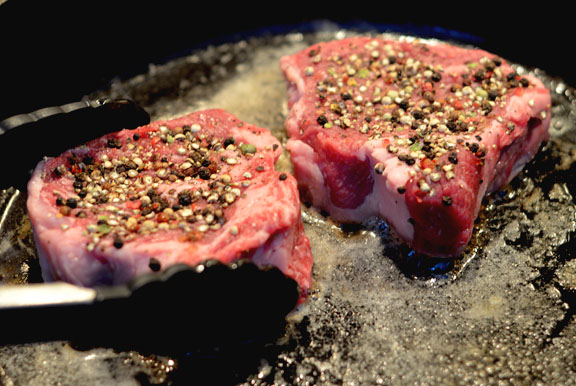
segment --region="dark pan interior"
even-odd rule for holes
[[[316,289],[307,306],[292,315],[284,331],[276,338],[199,350],[192,347],[178,355],[160,355],[154,352],[104,347],[97,343],[57,342],[0,346],[0,384],[62,383],[67,384],[243,384],[248,385],[307,384],[568,384],[574,377],[576,327],[573,314],[576,303],[576,267],[574,259],[574,236],[576,229],[575,177],[576,131],[573,84],[552,61],[519,53],[537,33],[525,28],[503,36],[499,46],[494,47],[496,32],[483,30],[491,24],[434,17],[432,12],[417,25],[407,24],[407,14],[397,15],[398,24],[388,25],[392,32],[423,35],[487,47],[518,64],[521,71],[531,71],[533,65],[546,70],[534,72],[551,88],[554,100],[552,138],[512,185],[486,199],[471,247],[462,258],[451,262],[423,260],[402,246],[385,223],[374,220],[353,228],[342,228],[312,210],[303,208],[305,227],[314,248]],[[215,22],[199,25],[203,12],[177,16],[169,10],[148,9],[145,14],[157,17],[126,19],[130,12],[99,9],[95,24],[82,25],[81,18],[71,21],[85,39],[71,63],[60,59],[27,78],[18,78],[32,96],[25,104],[23,89],[13,93],[12,105],[1,113],[66,102],[68,98],[127,96],[139,102],[156,119],[218,104],[248,121],[268,128],[284,140],[283,122],[285,115],[285,85],[277,67],[277,59],[319,39],[357,33],[349,24],[341,25],[326,21],[300,25],[288,10],[284,19],[272,15],[263,26],[261,18],[225,16],[213,11],[205,18]],[[0,195],[2,241],[0,251],[3,282],[40,281],[22,195],[9,189]],[[69,81],[66,71],[88,64],[79,84]],[[59,39],[57,46],[39,48],[45,61],[51,51],[67,57]],[[161,50],[156,40],[171,35],[165,30],[172,27],[176,38]],[[121,50],[128,42],[134,42],[135,56]],[[361,24],[362,30],[375,31],[376,21]],[[126,27],[118,30],[105,22],[111,20]],[[526,38],[512,48],[512,36]],[[33,55],[19,46],[15,51],[27,57]],[[54,85],[63,77],[68,80],[60,89]],[[234,33],[257,31],[249,38]],[[278,167],[289,169],[285,158]],[[442,28],[429,27],[436,20]],[[153,48],[145,53],[146,41]],[[43,71],[53,71],[49,80]],[[391,23],[392,15],[381,19]],[[13,6],[11,0],[1,6]]]
[[[516,62],[540,68],[573,84],[576,79],[567,44],[573,32],[572,16],[558,7],[539,6],[538,10],[513,3],[470,7],[458,2],[411,7],[402,2],[388,2],[384,4],[318,4],[301,1],[255,4],[233,1],[222,6],[209,2],[164,1],[160,3],[148,4],[131,0],[119,1],[76,2],[72,1],[42,2],[26,0],[2,0],[0,4],[1,63],[0,68],[0,120],[18,113],[25,113],[43,107],[77,101],[91,91],[105,87],[110,79],[119,76],[127,77],[146,72],[149,64],[162,62],[210,43],[220,43],[256,34],[288,31],[294,26],[328,20],[351,26],[391,26],[409,32],[419,32],[436,36],[456,34],[464,41],[472,37],[484,48],[507,57]]]

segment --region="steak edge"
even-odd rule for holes
[[[244,122],[223,110],[214,109],[194,113],[181,117],[107,135],[70,150],[55,158],[47,158],[38,164],[28,185],[27,207],[33,229],[44,279],[48,281],[62,280],[81,286],[93,286],[125,283],[141,273],[159,270],[177,263],[198,264],[210,258],[226,263],[239,259],[250,259],[259,266],[275,266],[298,283],[301,290],[300,301],[304,300],[311,283],[312,258],[309,241],[303,230],[300,204],[296,182],[293,176],[275,170],[274,165],[283,150],[279,142],[268,130]]]
[[[551,101],[549,90],[534,75],[518,75],[506,61],[486,51],[409,38],[391,39],[364,37],[354,37],[315,44],[297,53],[281,58],[280,65],[288,84],[287,145],[303,199],[329,214],[334,220],[342,222],[361,222],[374,215],[385,219],[402,239],[419,253],[441,257],[453,257],[461,254],[470,240],[474,222],[479,212],[483,197],[510,182],[536,153],[548,136]]]

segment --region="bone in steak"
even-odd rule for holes
[[[311,282],[312,259],[309,242],[303,231],[297,185],[293,176],[276,171],[273,166],[283,150],[279,142],[266,130],[244,122],[222,110],[206,110],[171,120],[154,122],[147,126],[110,134],[68,151],[57,157],[43,160],[36,168],[29,183],[27,207],[34,233],[44,277],[47,281],[61,280],[84,286],[91,286],[123,283],[142,273],[164,268],[176,263],[198,264],[209,258],[228,263],[240,258],[250,259],[259,266],[275,266],[300,285],[302,301]]]
[[[508,183],[535,154],[548,135],[551,99],[548,90],[535,76],[521,76],[503,59],[480,49],[469,49],[433,41],[360,37],[314,44],[299,53],[283,57],[280,66],[288,82],[288,102],[290,109],[286,122],[289,138],[288,145],[302,197],[340,222],[361,222],[372,216],[384,218],[415,251],[429,255],[450,257],[460,255],[469,241],[484,196]]]

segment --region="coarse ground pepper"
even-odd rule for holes
[[[229,174],[222,172],[242,160],[258,156],[258,149],[251,143],[237,143],[234,137],[219,138],[205,133],[199,123],[172,128],[163,126],[124,138],[109,137],[102,141],[101,148],[90,150],[90,155],[80,156],[72,151],[66,162],[53,169],[53,179],[70,179],[75,195],[66,198],[55,192],[55,202],[60,208],[60,214],[89,220],[83,234],[88,237],[87,249],[92,250],[104,239],[110,237],[115,248],[119,249],[139,235],[147,235],[166,230],[180,230],[182,240],[199,240],[208,232],[220,229],[226,222],[225,209],[234,204],[251,183],[252,173],[246,171],[240,179],[233,180]],[[151,259],[151,269],[158,268],[156,263]],[[229,233],[237,234],[239,229],[235,228]],[[254,170],[265,170],[261,165]],[[280,175],[282,181],[287,175]]]
[[[418,184],[422,192],[434,194],[431,184],[454,178],[459,151],[471,151],[482,162],[488,151],[481,143],[481,133],[487,118],[503,121],[494,111],[503,108],[507,102],[507,97],[513,89],[534,87],[528,79],[519,75],[509,67],[503,70],[503,60],[496,56],[484,55],[476,61],[467,62],[460,74],[446,74],[442,65],[420,61],[414,52],[427,49],[424,43],[411,45],[413,51],[403,51],[401,45],[373,38],[363,45],[350,46],[352,53],[343,55],[338,51],[324,53],[322,42],[309,51],[306,76],[313,76],[317,81],[315,89],[317,124],[326,129],[355,130],[373,141],[382,140],[387,141],[387,151],[412,169],[410,175],[424,182]],[[374,167],[376,174],[382,174],[385,166],[378,162]],[[508,134],[514,130],[514,123],[507,122]]]

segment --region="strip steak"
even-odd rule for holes
[[[288,103],[290,110],[286,123],[289,139],[287,144],[303,198],[341,222],[360,222],[372,216],[383,217],[414,250],[427,255],[452,257],[461,254],[470,239],[474,221],[478,214],[483,197],[508,183],[535,154],[548,135],[551,101],[549,92],[538,79],[531,75],[521,76],[503,59],[480,49],[469,49],[436,42],[408,38],[396,39],[355,37],[319,43],[297,53],[283,57],[280,64],[288,84]]]
[[[142,273],[163,269],[175,263],[197,264],[210,258],[226,264],[239,258],[250,259],[259,266],[274,266],[299,283],[302,301],[310,285],[312,260],[309,242],[303,231],[297,185],[293,176],[276,171],[273,166],[283,150],[280,143],[265,129],[248,124],[221,110],[206,110],[168,121],[158,121],[134,130],[125,130],[107,135],[70,150],[55,158],[46,159],[39,163],[29,183],[27,204],[45,281],[62,280],[82,286],[91,286],[123,283]]]

